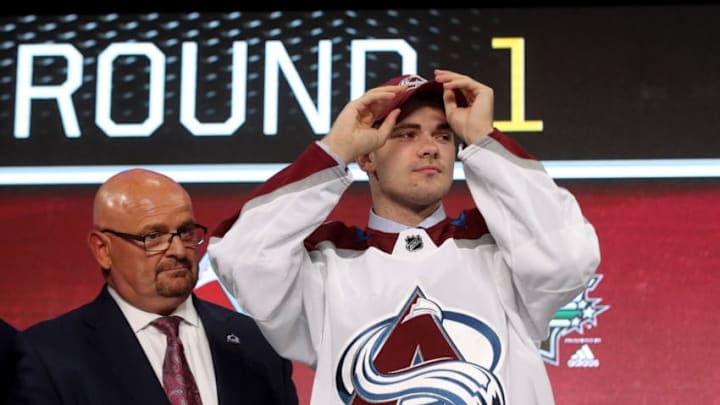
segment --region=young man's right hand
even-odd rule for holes
[[[390,112],[378,128],[372,126],[387,104],[391,101],[400,93],[407,90],[407,85],[392,85],[377,87],[369,90],[359,98],[351,101],[345,106],[336,119],[330,131],[322,140],[325,145],[347,163],[354,161],[357,157],[374,151],[383,145],[393,129],[400,111],[396,109]]]

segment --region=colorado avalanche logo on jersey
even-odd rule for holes
[[[397,316],[380,322],[364,330],[354,338],[341,357],[336,372],[336,382],[339,396],[346,405],[380,404],[391,405],[506,405],[502,383],[494,372],[500,361],[502,349],[498,336],[484,323],[463,313],[442,310],[438,304],[426,298],[420,289],[416,288]]]

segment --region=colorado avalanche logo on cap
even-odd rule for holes
[[[418,87],[419,87],[427,82],[428,80],[418,75],[410,75],[404,79],[398,84],[403,85],[408,85],[408,91],[409,91]]]

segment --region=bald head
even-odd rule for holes
[[[191,209],[191,201],[189,196],[182,186],[166,175],[149,170],[137,168],[119,172],[108,179],[97,191],[94,202],[93,217],[93,222],[96,228],[112,228],[120,226],[126,223],[128,219],[140,215],[150,215],[159,207],[170,205],[183,205]]]
[[[183,187],[166,175],[144,169],[132,169],[118,173],[107,180],[98,190],[95,197],[93,213],[94,229],[88,234],[88,242],[108,284],[125,300],[132,305],[145,311],[160,314],[169,314],[191,294],[198,278],[198,258],[195,246],[189,246],[174,235],[179,235],[182,230],[195,225],[195,221],[190,197]],[[147,251],[142,241],[150,234],[161,235],[172,234],[169,246],[161,251]]]

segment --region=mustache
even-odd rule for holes
[[[169,261],[165,261],[158,264],[157,269],[157,273],[169,270],[173,270],[179,268],[184,268],[189,271],[192,271],[194,267],[194,263],[190,260],[186,259],[176,259]]]

